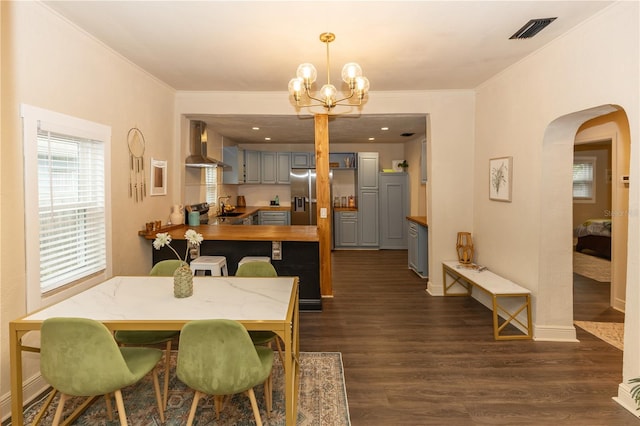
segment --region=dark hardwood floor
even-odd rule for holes
[[[432,297],[425,292],[426,282],[407,269],[407,251],[386,250],[382,251],[337,251],[333,253],[333,278],[334,298],[323,299],[323,312],[301,312],[300,337],[302,351],[340,351],[343,357],[346,387],[352,425],[638,425],[640,420],[612,400],[622,379],[622,352],[578,328],[579,343],[565,343],[525,341],[494,341],[491,312],[472,298]],[[608,295],[608,285],[584,280],[576,284],[575,319],[620,322],[623,315],[596,301],[603,291]]]

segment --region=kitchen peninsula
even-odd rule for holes
[[[172,239],[172,245],[178,253],[186,253],[186,242],[184,236],[186,230],[193,229],[204,237],[199,249],[201,255],[217,255],[226,257],[229,275],[235,275],[239,261],[246,256],[269,256],[279,276],[299,276],[300,309],[307,311],[318,311],[322,309],[320,282],[319,238],[316,226],[296,225],[292,226],[272,225],[248,226],[235,226],[234,223],[241,223],[245,219],[254,215],[260,210],[268,210],[268,207],[248,207],[238,208],[235,216],[210,217],[210,224],[196,226],[180,225],[171,226],[161,232],[168,232]],[[167,246],[156,251],[150,243],[150,249],[153,253],[153,264],[165,259],[175,259],[175,255]],[[140,232],[141,236],[150,241],[154,241],[156,232]],[[273,256],[274,242],[280,244],[280,260]]]

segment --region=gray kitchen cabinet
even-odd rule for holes
[[[348,247],[350,248],[358,246],[358,213],[355,211],[340,211],[334,213],[334,244],[335,248],[341,248]]]
[[[271,211],[259,210],[259,225],[290,225],[290,211]]]
[[[379,160],[379,154],[376,152],[360,152],[358,155],[357,170],[358,168],[358,190],[378,190]]]
[[[428,244],[427,240],[428,234],[428,228],[412,221],[408,221],[408,267],[418,275],[423,278],[428,278]]]
[[[245,178],[243,182],[251,184],[257,184],[261,183],[261,151],[252,151],[246,150],[244,153],[244,158]]]
[[[261,154],[261,176],[260,183],[267,184],[290,184],[291,157],[289,152],[279,152],[263,151]]]
[[[379,203],[378,191],[359,191],[358,208],[358,246],[362,247],[375,248],[379,247],[379,224],[378,203]]]
[[[236,146],[228,146],[223,148],[223,162],[231,166],[231,169],[223,170],[223,184],[238,184],[245,183],[244,151]]]
[[[358,200],[358,246],[368,248],[377,248],[379,245],[379,193],[378,189],[379,157],[377,152],[363,152],[357,154],[357,178]]]
[[[310,157],[310,153],[306,152],[291,152],[291,168],[310,168],[311,166]]]
[[[403,172],[399,173],[379,173],[379,208],[380,234],[379,249],[407,249],[407,223],[406,218],[409,210],[408,177],[407,173]]]

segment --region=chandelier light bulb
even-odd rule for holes
[[[362,76],[362,70],[360,66],[356,62],[352,62],[344,65],[342,72],[342,77],[343,81],[349,84],[353,82],[356,77]]]
[[[304,83],[302,79],[298,77],[291,79],[288,86],[289,93],[293,96],[296,101],[299,101],[302,93],[304,92]]]
[[[304,63],[298,66],[297,72],[297,76],[304,81],[305,85],[309,86],[315,82],[317,78],[317,71],[313,64],[308,63]]]

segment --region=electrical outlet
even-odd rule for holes
[[[327,208],[321,208],[320,211],[320,217],[323,218],[327,218]]]

